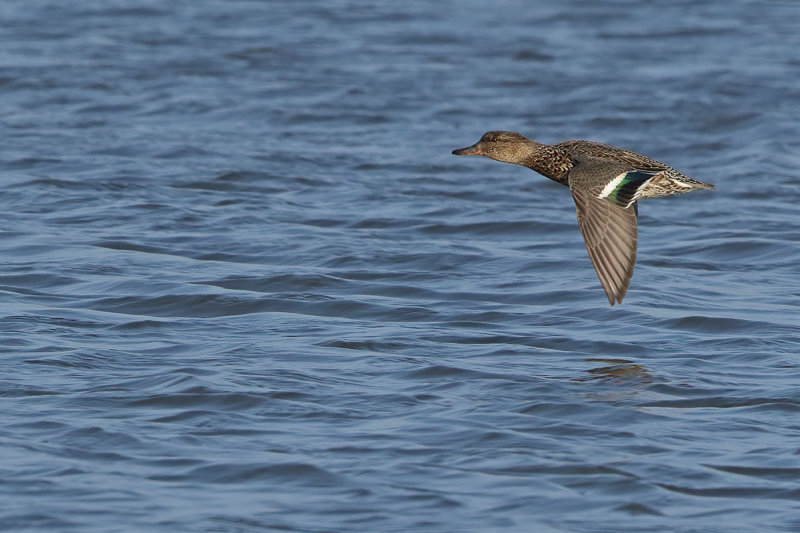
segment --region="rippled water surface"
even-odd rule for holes
[[[800,88],[800,4],[794,2],[458,1],[77,1],[11,0],[0,3],[0,206],[0,521],[3,531],[608,532],[799,531],[800,527]],[[492,129],[516,130],[546,143],[581,137],[635,149],[718,186],[719,191],[641,202],[639,264],[625,303],[611,309],[587,257],[568,190],[526,169],[449,153]]]

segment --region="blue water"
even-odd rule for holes
[[[502,1],[110,1],[8,0],[0,4],[0,370],[0,523],[4,532],[261,532],[783,532],[800,530],[800,62],[800,3],[734,0],[660,2]],[[611,309],[589,262],[568,191],[525,168],[449,154],[493,129],[512,129],[547,143],[578,137],[616,144],[664,161],[719,190],[640,203],[639,261],[625,302]]]

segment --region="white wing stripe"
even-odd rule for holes
[[[628,172],[626,171],[616,177],[605,186],[598,197],[602,199],[607,197],[613,192],[626,176]]]

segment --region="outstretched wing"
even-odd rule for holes
[[[637,241],[637,215],[635,202],[627,207],[623,207],[605,199],[597,197],[588,192],[572,189],[579,225],[591,260],[611,305],[622,301],[628,290],[632,276],[636,259]]]

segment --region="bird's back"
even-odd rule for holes
[[[714,185],[690,178],[668,165],[664,163],[632,151],[601,143],[583,140],[572,140],[558,143],[553,145],[566,153],[577,162],[583,159],[607,160],[610,166],[617,168],[626,168],[632,171],[643,171],[653,174],[653,179],[649,180],[638,195],[640,199],[661,197],[684,193],[701,189],[715,189]],[[608,179],[614,176],[603,176]]]
[[[648,170],[665,170],[669,169],[674,170],[669,165],[632,151],[597,142],[582,140],[572,140],[556,143],[556,147],[567,152],[570,156],[578,159],[582,156],[588,156],[598,158],[615,160],[615,161],[629,165],[633,168]]]

